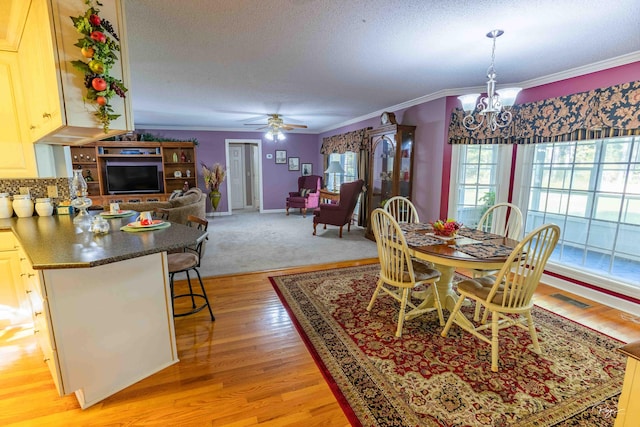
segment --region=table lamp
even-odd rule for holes
[[[336,174],[344,174],[345,172],[341,165],[339,161],[331,161],[326,171],[324,172],[328,174],[331,173],[333,174],[333,193],[337,192],[336,179]]]

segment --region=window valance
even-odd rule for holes
[[[535,102],[517,105],[512,108],[513,120],[509,127],[492,131],[485,127],[472,132],[461,125],[465,113],[460,109],[453,110],[448,138],[450,144],[526,144],[591,139],[627,135],[640,135],[640,80],[628,83]]]
[[[321,148],[321,154],[326,154],[337,153],[342,154],[348,151],[357,153],[361,150],[366,149],[365,133],[368,128],[364,128],[358,130],[323,138],[323,142]]]

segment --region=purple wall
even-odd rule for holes
[[[399,124],[416,126],[416,133],[414,167],[414,181],[412,199],[417,208],[420,218],[425,221],[437,218],[443,218],[447,216],[451,165],[451,145],[449,145],[447,135],[452,110],[460,105],[456,97],[448,97],[417,105],[403,110],[394,111]],[[640,75],[640,61],[606,70],[526,89],[521,92],[517,99],[517,104],[567,95],[637,80]],[[320,145],[323,137],[358,129],[368,126],[379,127],[379,119],[373,118],[322,134],[318,137]]]
[[[198,138],[199,144],[196,150],[198,161],[211,165],[216,162],[226,164],[225,151],[225,139],[262,139],[264,210],[284,209],[286,194],[297,187],[297,179],[301,172],[289,172],[287,165],[275,164],[275,149],[286,149],[288,157],[300,157],[300,163],[313,163],[313,174],[323,175],[323,157],[319,152],[324,137],[368,127],[376,128],[380,125],[378,117],[369,119],[317,135],[288,133],[285,142],[274,142],[264,139],[261,132],[168,131],[152,130],[147,132],[168,138],[185,139]],[[414,169],[414,181],[412,199],[416,205],[421,219],[426,221],[447,216],[451,160],[451,146],[446,142],[451,111],[460,105],[456,97],[448,97],[427,102],[395,112],[398,123],[416,126]],[[517,104],[581,92],[636,80],[640,74],[640,61],[634,63],[526,89],[518,95]],[[218,212],[229,212],[226,200],[226,186],[222,187],[223,196]],[[204,191],[204,183],[199,171],[199,185]],[[265,159],[269,153],[273,155],[274,159]]]
[[[225,139],[243,140],[262,139],[262,156],[263,210],[279,210],[285,208],[285,200],[289,191],[297,190],[297,178],[301,175],[301,171],[288,171],[288,164],[275,164],[275,150],[287,150],[287,157],[299,157],[301,163],[312,163],[314,175],[322,171],[322,157],[319,153],[319,147],[317,143],[317,135],[291,133],[287,133],[287,140],[280,142],[269,141],[263,138],[264,133],[260,132],[191,131],[183,130],[154,130],[137,129],[137,133],[149,133],[160,137],[187,140],[197,138],[196,154],[198,163],[198,185],[202,190],[206,191],[200,165],[203,162],[210,167],[216,162],[226,165]],[[227,197],[226,180],[220,188],[222,196],[217,212],[222,213],[229,212]],[[267,159],[266,154],[271,154],[273,158]],[[209,204],[206,211],[212,211]]]

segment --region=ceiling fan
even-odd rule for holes
[[[285,137],[281,130],[289,131],[298,128],[304,129],[308,127],[306,125],[292,124],[284,123],[282,117],[278,114],[268,114],[267,124],[244,124],[250,126],[262,126],[257,130],[265,129],[269,129],[265,135],[269,140],[277,139],[278,140],[284,140]]]

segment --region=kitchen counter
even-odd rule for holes
[[[128,232],[120,231],[120,227],[135,220],[135,215],[126,218],[108,219],[110,230],[108,234],[101,235],[95,234],[73,224],[74,215],[55,215],[47,217],[38,217],[0,219],[0,230],[12,230],[29,257],[34,269],[87,268],[112,263],[155,253],[177,249],[194,244],[207,233],[181,224],[173,224],[169,227],[161,230],[138,232]]]
[[[173,294],[169,277],[167,251],[193,245],[208,233],[174,222],[168,228],[135,232],[120,231],[120,227],[134,221],[136,216],[108,220],[111,229],[107,235],[95,234],[74,224],[72,215],[40,217],[0,219],[0,231],[11,231],[16,237],[21,251],[28,257],[20,257],[22,273],[16,281],[24,280],[24,291],[32,308],[35,334],[60,396],[75,393],[80,407],[85,409],[142,379],[178,362],[172,307]]]

